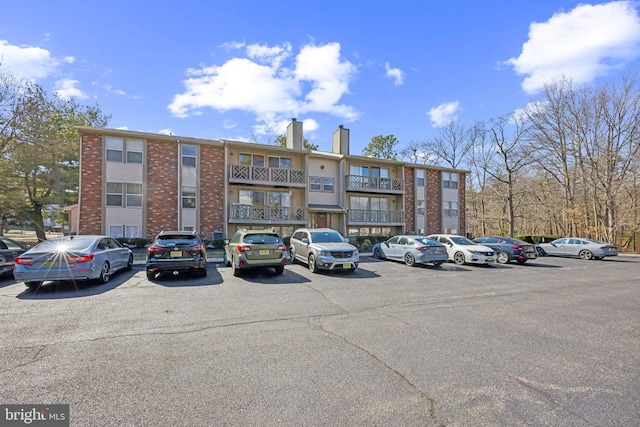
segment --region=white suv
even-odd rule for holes
[[[309,270],[314,273],[320,270],[331,270],[338,269],[347,270],[352,272],[357,269],[359,262],[359,252],[356,247],[348,243],[338,231],[328,228],[320,228],[314,229],[302,228],[295,231],[290,239],[290,257],[293,262],[301,262],[308,265]]]

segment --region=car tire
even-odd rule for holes
[[[42,284],[44,282],[40,281],[29,281],[23,283],[28,287],[30,291],[34,292],[37,291]]]
[[[230,261],[227,257],[226,250],[223,255],[223,263],[226,267],[230,267],[231,266],[231,262]]]
[[[318,272],[318,268],[316,264],[315,256],[312,254],[310,254],[308,260],[308,266],[309,270],[313,273],[317,273]]]
[[[510,259],[509,254],[506,252],[502,251],[497,254],[497,262],[500,264],[505,264],[509,263]]]
[[[295,253],[293,248],[292,246],[289,250],[288,255],[289,253],[289,260],[291,264],[295,264],[296,262]]]
[[[236,267],[236,265],[233,259],[231,261],[231,265],[232,273],[234,277],[238,277],[240,274],[240,269]]]
[[[374,258],[378,259],[382,259],[382,252],[380,248],[375,248],[373,252],[373,254]]]
[[[156,275],[156,272],[150,271],[146,271],[146,276],[148,280],[151,280],[155,279]]]
[[[110,277],[110,267],[109,263],[105,262],[106,263],[103,263],[100,271],[100,275],[98,279],[98,280],[101,284],[105,284],[109,281]]]
[[[133,266],[133,257],[132,253],[129,257],[127,264],[125,268],[125,271],[131,271]]]
[[[579,257],[582,259],[586,260],[590,260],[593,259],[593,254],[591,251],[587,250],[581,250],[579,253]]]
[[[459,251],[455,253],[453,259],[454,263],[458,265],[463,265],[465,262],[465,256],[463,252]]]
[[[410,253],[406,253],[403,258],[406,265],[412,267],[416,265],[416,261],[414,255]]]
[[[284,265],[279,265],[274,267],[276,275],[282,275],[284,271],[285,268]]]
[[[536,250],[538,257],[543,257],[547,255],[543,248],[539,248],[541,247],[536,247]]]

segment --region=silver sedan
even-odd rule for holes
[[[389,259],[401,261],[410,266],[414,266],[418,264],[432,263],[437,266],[448,261],[448,255],[446,246],[434,240],[421,236],[402,235],[395,236],[384,242],[375,244],[372,251],[375,258],[382,259]]]
[[[25,285],[32,290],[37,290],[45,281],[82,280],[97,280],[102,283],[108,282],[111,274],[121,270],[131,270],[133,262],[133,256],[130,249],[122,246],[117,240],[108,236],[96,235],[79,235],[62,237],[44,241],[38,244],[15,259],[14,274],[15,280],[24,281]]]
[[[608,256],[618,256],[618,251],[617,246],[592,239],[585,238],[569,237],[555,240],[549,243],[542,243],[539,245],[547,254],[552,256],[579,257],[586,260],[593,259],[601,259]]]

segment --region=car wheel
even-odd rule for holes
[[[406,255],[405,253],[404,260],[405,264],[409,266],[415,266],[415,258],[413,254],[409,253],[407,253]]]
[[[240,270],[241,269],[237,268],[236,264],[232,258],[231,263],[232,272],[233,276],[238,277],[240,274]]]
[[[129,271],[132,270],[133,262],[133,256],[132,253],[129,257],[127,264],[125,268],[125,271]]]
[[[38,290],[38,289],[42,284],[44,282],[40,281],[27,281],[29,282],[25,282],[25,284],[29,289],[29,290],[34,292]]]
[[[465,262],[465,257],[463,252],[462,252],[459,251],[454,254],[454,262],[459,265],[463,265]]]
[[[546,252],[541,248],[540,247],[536,247],[536,251],[538,256],[541,257],[546,256]]]
[[[289,259],[291,264],[295,264],[296,262],[295,253],[293,247],[291,247],[289,251]]]
[[[285,267],[283,265],[279,265],[274,267],[276,275],[279,275],[283,274]]]
[[[146,274],[148,280],[152,280],[155,279],[156,275],[156,273],[152,271],[147,271]]]
[[[312,254],[310,254],[308,260],[308,266],[309,270],[313,273],[317,273],[318,271],[318,269],[316,263],[315,256]]]
[[[382,259],[382,252],[380,248],[375,248],[373,252],[373,254],[374,258],[378,259]]]
[[[109,264],[106,262],[102,265],[100,274],[99,279],[98,279],[100,283],[104,284],[108,282],[110,278],[110,268]]]
[[[593,254],[591,251],[587,250],[581,250],[579,253],[580,258],[585,260],[589,260],[593,258]]]
[[[497,254],[497,262],[501,264],[505,264],[509,262],[509,254],[506,252],[502,251]]]

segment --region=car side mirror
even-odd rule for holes
[[[343,238],[344,243],[349,243],[349,239],[347,238]]]
[[[300,241],[302,241],[302,243],[307,244],[309,244],[309,242],[308,238],[304,238]]]

